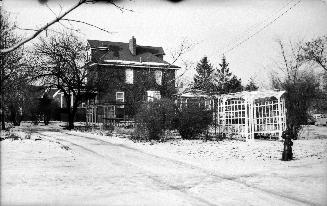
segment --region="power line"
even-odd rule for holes
[[[252,30],[253,31],[256,30],[257,27],[259,27],[264,24],[274,16],[276,16],[273,14],[279,13],[285,9],[287,7],[293,2],[296,0],[291,0],[289,1],[281,7],[275,10],[267,17],[262,21],[260,21],[252,25],[246,29],[240,34],[230,41],[229,42],[222,50],[225,50],[225,48],[229,48],[232,44],[232,43],[237,42],[242,39],[242,34],[244,37],[247,33],[250,34]]]
[[[267,24],[257,31],[243,40],[236,44],[234,46],[227,50],[221,53],[222,54],[228,53],[229,52],[240,46],[244,43],[246,42],[259,33],[275,22],[285,14],[291,10],[303,0],[298,0],[297,2],[290,7],[285,11],[279,15],[271,21],[267,23]]]

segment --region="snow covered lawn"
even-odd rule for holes
[[[6,204],[42,205],[46,204],[59,205],[65,204],[110,205],[243,205],[327,205],[327,138],[324,138],[324,128],[319,128],[318,136],[294,141],[293,151],[295,160],[287,162],[280,161],[283,143],[278,141],[264,141],[244,142],[232,140],[218,141],[184,140],[178,139],[161,143],[155,142],[134,142],[120,134],[115,134],[108,136],[83,132],[63,130],[57,125],[35,127],[30,139],[1,141],[1,205]],[[25,125],[17,129],[16,133],[22,135],[30,129]],[[314,133],[314,127],[310,127],[310,132]]]

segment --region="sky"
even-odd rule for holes
[[[245,85],[251,78],[255,79],[259,86],[263,88],[269,87],[269,77],[271,72],[276,69],[276,62],[281,61],[277,38],[287,42],[307,41],[322,35],[327,35],[327,0],[321,0],[185,0],[178,3],[173,3],[163,0],[123,0],[116,3],[125,9],[123,11],[109,4],[100,3],[83,5],[69,14],[66,18],[84,21],[113,32],[109,33],[78,23],[61,22],[52,28],[57,29],[72,28],[80,30],[81,39],[94,39],[111,41],[128,42],[131,36],[135,36],[137,44],[149,46],[162,46],[166,53],[165,60],[172,62],[171,54],[179,49],[181,42],[186,41],[194,46],[175,63],[181,67],[179,74],[184,73],[184,62],[188,62],[188,65],[192,65],[182,77],[184,82],[191,82],[195,71],[194,67],[202,57],[207,56],[209,61],[217,68],[224,53],[229,64],[231,72],[238,76]],[[51,0],[46,4],[41,4],[35,0],[3,0],[3,8],[11,13],[11,18],[22,28],[38,28],[75,3],[78,0]],[[28,35],[30,32],[20,30],[21,35]]]

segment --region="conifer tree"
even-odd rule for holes
[[[237,92],[242,91],[243,88],[241,84],[241,79],[239,79],[234,75],[230,72],[229,67],[229,63],[227,63],[225,56],[223,56],[221,65],[219,63],[220,69],[217,70],[217,75],[215,79],[216,83],[215,91],[221,94],[224,94]]]
[[[244,90],[247,91],[254,91],[258,90],[258,87],[255,82],[253,78],[250,78],[250,79],[249,83],[245,86]]]
[[[214,89],[214,85],[212,81],[214,70],[213,66],[209,63],[207,57],[203,57],[197,65],[196,67],[196,71],[197,73],[194,78],[194,82],[193,89],[197,89],[205,91],[209,93],[213,91]]]

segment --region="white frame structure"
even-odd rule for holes
[[[214,95],[211,99],[211,104],[213,109],[213,113],[215,129],[221,134],[229,137],[238,138],[248,141],[249,140],[253,140],[258,137],[263,136],[271,138],[269,139],[275,138],[280,140],[283,132],[286,128],[286,116],[285,101],[283,97],[284,91],[256,91],[250,92],[244,91],[244,92],[222,95]]]

